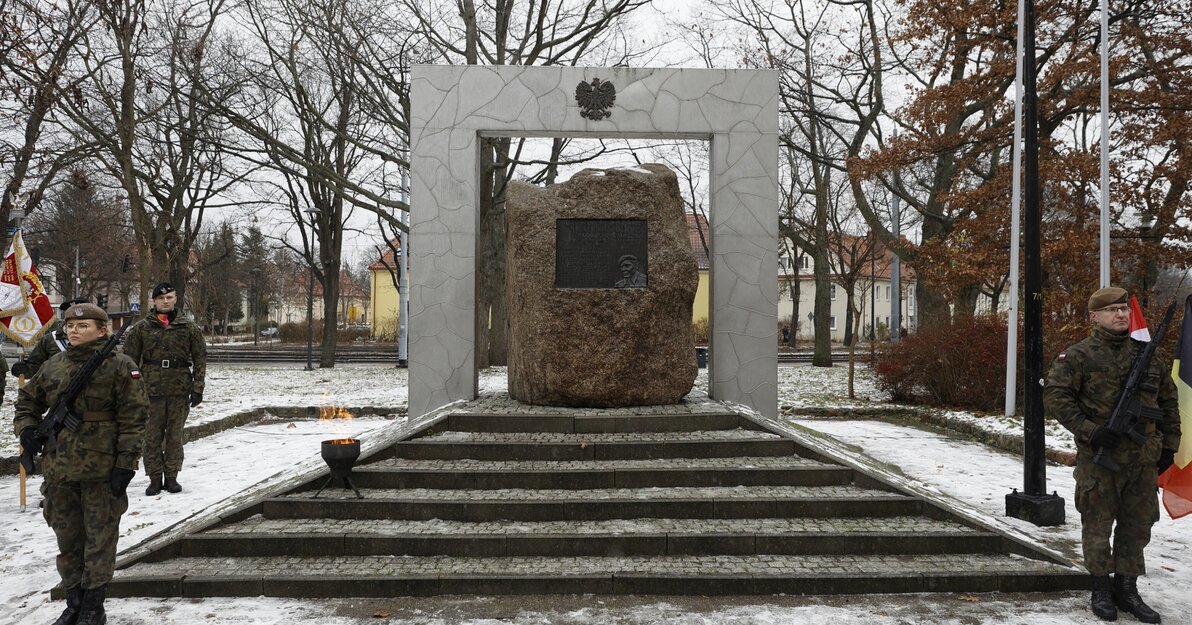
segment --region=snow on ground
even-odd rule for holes
[[[257,598],[219,599],[113,599],[108,602],[110,624],[223,625],[282,623],[436,625],[632,624],[637,625],[759,625],[831,623],[837,625],[931,623],[1035,623],[1046,625],[1099,623],[1088,611],[1086,593],[1032,594],[725,597],[453,597],[323,600]],[[330,436],[361,435],[394,422],[377,416],[345,423],[269,421],[238,427],[187,444],[182,495],[143,496],[146,478],[139,474],[130,487],[130,509],[122,524],[121,546],[125,549],[262,481],[275,481],[318,458],[318,441]],[[825,432],[932,488],[996,518],[1002,518],[1005,493],[1022,482],[1020,458],[932,431],[878,421],[835,419],[793,419],[799,425]],[[193,412],[191,421],[215,419],[258,406],[315,405],[402,407],[406,399],[404,371],[386,367],[355,367],[305,372],[300,367],[251,367],[214,365],[210,369],[205,403]],[[0,480],[0,604],[0,623],[47,623],[54,620],[62,604],[49,602],[47,589],[56,583],[53,536],[36,510],[38,478],[30,479],[30,511],[17,512],[17,478],[3,475]],[[1181,588],[1192,573],[1192,525],[1163,517],[1147,553],[1151,573],[1141,584],[1143,595],[1173,623],[1187,591]],[[846,399],[845,366],[824,369],[800,366],[779,368],[780,406],[885,406],[885,400],[864,368],[858,368],[857,400]],[[1048,485],[1067,500],[1068,526],[1041,529],[1009,518],[1004,522],[1073,557],[1078,557],[1079,524],[1072,502],[1071,468],[1050,466]],[[506,389],[503,369],[482,372],[480,390],[496,392]],[[960,413],[961,417],[1011,431],[1012,421]],[[6,423],[11,417],[11,387],[0,415]],[[698,387],[706,388],[706,373],[702,370]]]

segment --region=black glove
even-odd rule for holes
[[[35,456],[41,452],[43,445],[43,441],[39,438],[36,427],[30,426],[22,430],[19,437],[21,445],[30,456]]]
[[[19,377],[23,375],[27,375],[29,373],[30,367],[29,363],[25,360],[18,360],[12,364],[10,371],[14,377]]]
[[[124,496],[127,488],[129,484],[135,475],[135,471],[118,467],[114,467],[110,475],[110,482],[113,496],[118,498]]]
[[[1175,450],[1169,449],[1162,449],[1161,453],[1157,462],[1157,473],[1161,475],[1174,463]]]
[[[1121,442],[1122,436],[1118,433],[1109,429],[1104,426],[1099,426],[1090,437],[1090,441],[1095,448],[1102,448],[1111,451],[1117,448]]]
[[[192,392],[190,395],[190,407],[196,407],[202,402],[203,398],[203,394],[200,392]]]

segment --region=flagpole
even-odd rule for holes
[[[1110,191],[1109,172],[1109,56],[1108,0],[1101,0],[1100,15],[1100,31],[1101,35],[1100,56],[1100,106],[1101,110],[1100,163],[1100,283],[1101,289],[1110,286],[1110,250],[1109,195]]]
[[[27,475],[23,464],[18,463],[19,471],[19,509],[22,513],[26,511],[27,495]],[[26,382],[23,372],[18,378],[18,388],[23,388]],[[25,347],[21,344],[20,351],[20,360],[24,360],[25,356]],[[23,445],[19,447],[19,454],[24,456],[24,450]]]
[[[27,474],[23,464],[18,463],[19,485],[19,512],[24,513],[27,509]],[[21,221],[24,215],[24,203],[19,209],[15,209],[10,212],[11,221],[15,224],[9,233],[10,241],[9,245],[15,250],[15,246],[12,245],[12,240],[20,229]],[[22,388],[25,384],[25,377],[22,373],[18,378],[18,388]],[[19,342],[20,348],[20,360],[24,360],[25,356],[25,345]],[[23,455],[25,451],[23,445],[19,445],[19,455]]]
[[[1025,338],[1023,460],[1024,473],[1023,492],[1014,491],[1006,496],[1006,514],[1042,526],[1060,525],[1064,523],[1064,501],[1056,493],[1046,494],[1046,468],[1042,388],[1043,364],[1043,308],[1041,253],[1041,216],[1040,197],[1035,38],[1035,21],[1034,0],[1023,0],[1024,4],[1022,27],[1024,32],[1023,59],[1024,111],[1024,233],[1025,279],[1024,334]]]
[[[1005,416],[1012,417],[1015,412],[1017,377],[1017,355],[1019,304],[1018,297],[1019,273],[1021,186],[1023,78],[1024,8],[1023,0],[1018,1],[1018,17],[1015,90],[1015,118],[1013,138],[1012,167],[1010,259],[1009,276],[1010,283],[1008,316],[1007,314],[1006,385],[1004,411]]]

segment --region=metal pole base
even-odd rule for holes
[[[1065,513],[1064,500],[1056,493],[1049,495],[1032,495],[1021,493],[1015,489],[1012,493],[1006,495],[1006,515],[1012,517],[1027,521],[1038,526],[1056,526],[1065,524]]]
[[[351,480],[350,477],[343,477],[343,487],[352,489],[358,499],[363,499],[363,496]],[[312,498],[313,499],[318,498],[325,488],[335,479],[333,475],[329,477]]]

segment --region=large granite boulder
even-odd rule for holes
[[[619,407],[676,403],[691,390],[697,372],[691,326],[693,302],[698,283],[698,272],[675,174],[662,165],[650,164],[631,169],[583,170],[567,182],[543,188],[514,181],[508,189],[506,205],[507,247],[507,284],[509,299],[509,391],[512,398],[532,404],[583,407]]]

